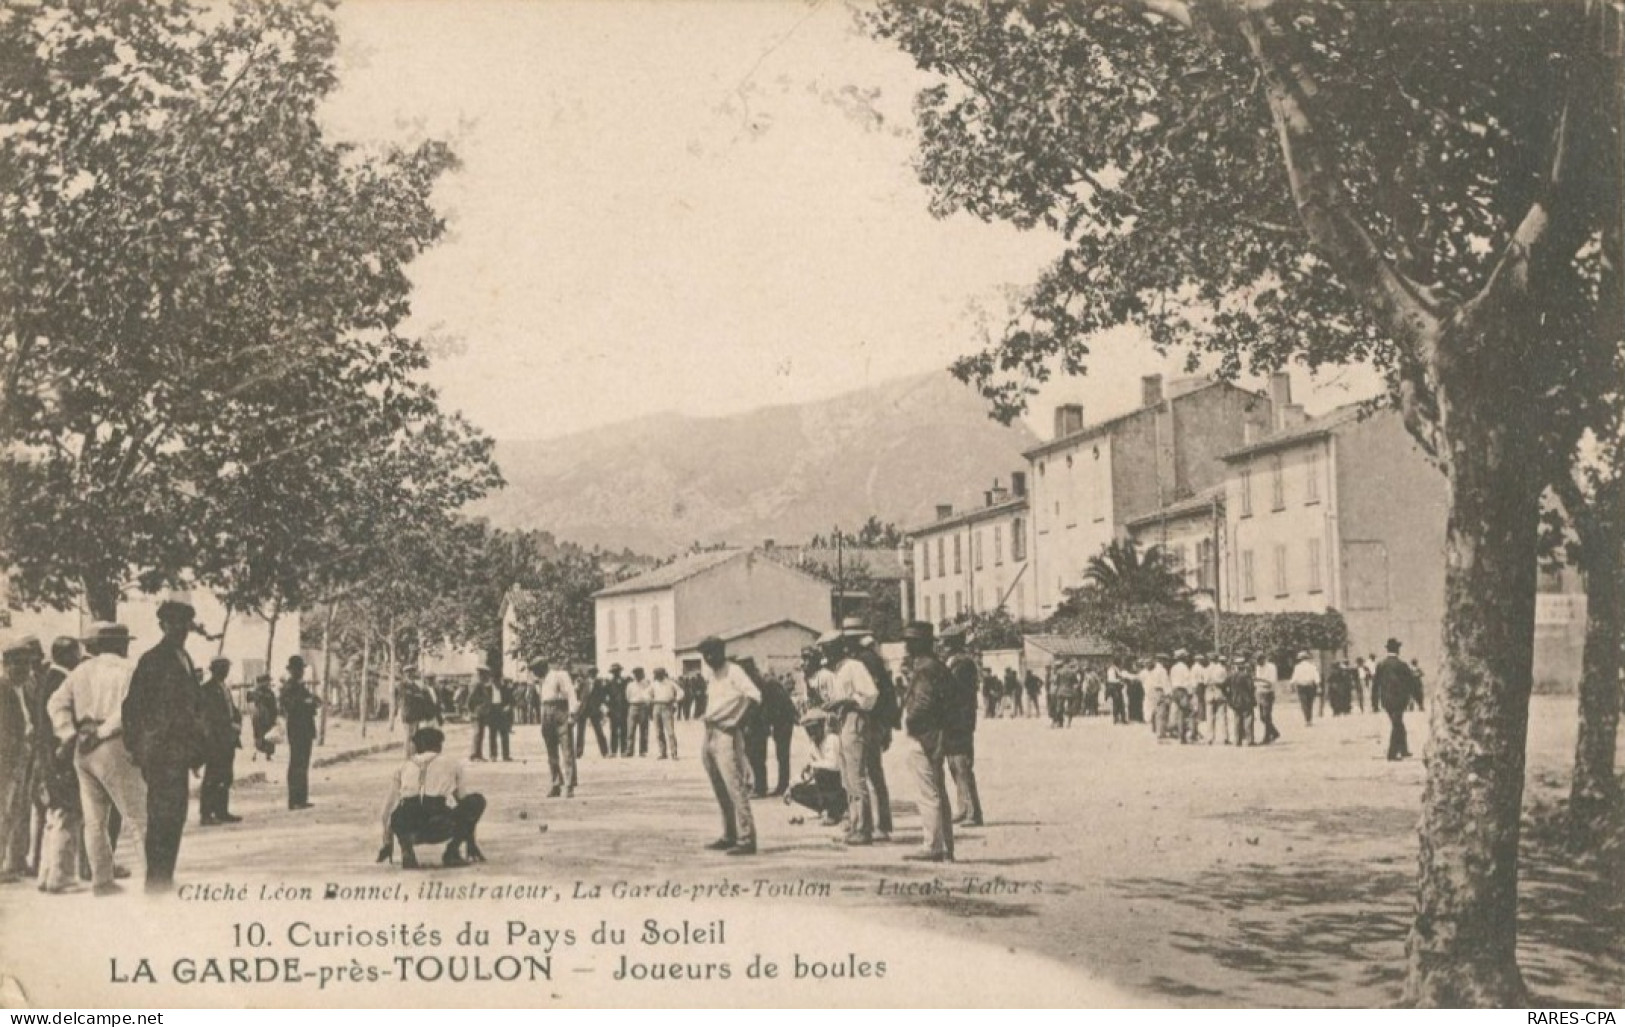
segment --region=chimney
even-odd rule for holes
[[[763,551],[772,551],[775,547],[775,540],[772,538],[767,538],[763,540],[762,547]]]
[[[1008,499],[1010,494],[1001,484],[999,479],[995,478],[992,489],[990,493],[990,506],[1001,503]]]
[[[1061,404],[1055,408],[1054,417],[1054,438],[1061,438],[1081,431],[1083,427],[1083,408],[1081,404]]]
[[[1270,377],[1268,387],[1268,394],[1271,402],[1273,423],[1276,428],[1285,427],[1285,409],[1292,404],[1291,378],[1289,372],[1274,372]]]
[[[1162,402],[1162,386],[1163,380],[1160,374],[1142,376],[1142,407],[1157,405]]]
[[[1296,404],[1287,404],[1282,410],[1282,420],[1281,424],[1283,429],[1298,427],[1307,423],[1308,418],[1303,406]]]
[[[993,493],[990,491],[984,491],[983,495],[984,499],[984,507],[993,505]]]
[[[1013,496],[1017,498],[1025,497],[1027,493],[1027,487],[1026,472],[1020,471],[1011,473],[1011,491]]]
[[[947,519],[953,515],[953,508],[952,504],[936,504],[936,518],[939,520]]]

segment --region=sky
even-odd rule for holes
[[[666,410],[704,417],[831,396],[896,377],[938,369],[981,346],[979,322],[1002,317],[1010,295],[1032,281],[1061,248],[1056,236],[959,215],[935,220],[914,171],[913,94],[931,81],[900,50],[862,35],[843,0],[457,0],[349,0],[340,9],[342,85],[323,114],[336,137],[366,142],[431,135],[452,140],[464,164],[436,192],[450,225],[446,240],[414,264],[414,328],[438,341],[432,379],[448,403],[500,440],[545,438]],[[1134,407],[1142,373],[1180,374],[1127,329],[1097,342],[1093,372],[1046,387],[1030,418],[1041,435],[1055,403],[1083,401],[1091,420]],[[1311,393],[1302,375],[1298,396],[1314,411],[1371,393],[1370,376],[1354,374]]]

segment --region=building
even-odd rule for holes
[[[1025,472],[1013,473],[1008,491],[995,479],[992,489],[984,493],[982,506],[956,513],[950,504],[938,505],[936,520],[911,531],[915,618],[940,624],[966,613],[986,613],[1002,608],[1021,621],[1036,618],[1036,589],[1029,575],[1030,522]]]
[[[1221,594],[1223,541],[1225,528],[1225,484],[1220,484],[1187,499],[1173,503],[1157,511],[1132,519],[1128,523],[1129,538],[1144,552],[1154,548],[1164,551],[1171,565],[1180,572],[1199,607],[1210,608],[1216,602],[1224,602]]]
[[[822,632],[789,618],[715,633],[725,642],[729,657],[737,660],[750,659],[764,672],[792,675],[801,667],[801,651],[814,643]],[[698,638],[678,647],[676,657],[682,673],[699,672],[701,665]]]
[[[895,582],[899,616],[904,622],[911,617],[913,608],[910,598],[911,575],[906,547],[841,546],[784,546],[767,539],[760,550],[764,555],[836,583],[834,594],[837,612],[842,616],[864,616],[865,605]]]
[[[1112,540],[1129,536],[1131,523],[1223,484],[1228,471],[1224,457],[1271,423],[1272,398],[1204,377],[1176,379],[1165,392],[1160,374],[1142,378],[1141,406],[1131,412],[1093,424],[1085,424],[1082,405],[1066,405],[1056,408],[1053,439],[1026,452],[1031,480],[1032,565],[1028,573],[1038,618],[1051,615],[1069,588],[1080,586],[1087,563]]]
[[[705,636],[744,638],[759,635],[755,644],[777,646],[786,632],[767,630],[787,623],[815,635],[832,628],[832,587],[827,581],[751,549],[723,549],[686,555],[667,565],[595,592],[595,656],[600,669],[619,662],[625,669],[663,667],[673,675],[683,672],[686,657]]]

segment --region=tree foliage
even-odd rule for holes
[[[0,388],[0,436],[8,516],[1,545],[22,598],[61,606],[81,594],[104,616],[123,591],[197,576],[242,608],[307,602],[374,564],[372,541],[426,516],[442,516],[499,482],[486,440],[459,417],[446,415],[420,377],[429,359],[422,342],[400,331],[411,305],[407,264],[444,233],[429,194],[456,158],[438,141],[369,152],[325,138],[316,112],[334,87],[337,37],[328,3],[242,4],[217,13],[184,0],[135,5],[50,1],[0,11],[0,176],[8,185],[0,204]]]
[[[571,664],[590,664],[595,658],[595,614],[593,594],[605,586],[604,577],[596,557],[590,554],[566,553],[544,564],[533,588],[527,590],[518,603],[517,653],[512,654],[524,665],[539,657]]]

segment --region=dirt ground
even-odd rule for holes
[[[1398,1001],[1416,855],[1415,827],[1425,768],[1420,759],[1397,764],[1383,760],[1387,718],[1359,712],[1305,727],[1294,709],[1279,708],[1283,739],[1267,749],[1158,744],[1144,726],[1116,727],[1098,717],[1055,731],[1042,719],[984,721],[978,734],[978,769],[988,824],[962,833],[953,867],[903,863],[900,858],[920,838],[912,791],[895,750],[887,759],[897,825],[892,844],[857,850],[836,845],[829,829],[790,823],[794,810],[773,799],[756,803],[760,853],[731,861],[701,850],[719,824],[698,757],[698,725],[681,724],[682,760],[584,758],[576,800],[546,800],[546,763],[535,727],[515,729],[515,763],[471,765],[469,779],[492,803],[480,839],[490,861],[475,869],[414,875],[419,880],[656,881],[700,872],[789,884],[811,880],[831,884],[829,896],[778,899],[792,916],[814,904],[853,923],[978,946],[1109,989],[1050,992],[1085,1003],[1109,1001],[1192,1006],[1381,1006]],[[240,789],[233,805],[248,818],[242,826],[188,831],[182,852],[181,880],[380,880],[376,810],[395,755],[376,755],[313,772],[313,810],[292,814],[281,807],[282,752],[266,783]],[[1539,856],[1526,860],[1522,884],[1521,962],[1535,994],[1562,1004],[1625,1005],[1625,899],[1586,873]],[[1531,714],[1530,801],[1557,795],[1572,755],[1575,713],[1572,699],[1538,697]],[[91,899],[29,897],[11,912],[62,911]],[[1426,717],[1411,714],[1412,749],[1423,752]],[[896,885],[935,880],[944,887],[900,896]],[[238,772],[267,769],[244,758]],[[467,746],[460,730],[447,747]]]

